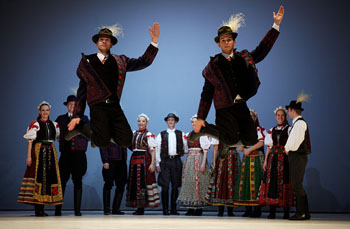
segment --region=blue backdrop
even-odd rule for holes
[[[82,52],[88,54],[97,52],[91,37],[101,25],[122,24],[125,36],[119,38],[119,43],[111,49],[113,53],[136,57],[142,54],[151,41],[147,28],[157,21],[160,25],[159,52],[153,64],[145,70],[128,73],[121,102],[125,113],[133,129],[137,128],[136,121],[137,115],[143,112],[150,116],[149,130],[156,134],[167,128],[163,118],[169,112],[176,112],[180,119],[177,128],[186,132],[191,131],[190,118],[197,110],[204,80],[201,74],[210,57],[220,51],[213,39],[222,20],[227,20],[231,14],[241,12],[246,15],[246,27],[240,28],[236,48],[253,50],[273,23],[272,12],[277,10],[282,3],[285,7],[285,16],[280,28],[281,34],[272,50],[265,60],[257,65],[262,83],[257,95],[247,104],[258,112],[261,124],[267,129],[275,125],[273,110],[280,105],[286,105],[303,90],[312,96],[310,102],[302,105],[306,109],[303,114],[309,125],[313,152],[309,157],[304,183],[309,196],[311,211],[350,212],[349,179],[346,174],[350,170],[348,145],[349,137],[349,123],[346,118],[349,113],[349,95],[347,91],[349,83],[349,31],[350,25],[347,14],[350,10],[349,1],[344,0],[326,1],[285,1],[275,0],[261,1],[257,0],[241,1],[236,0],[196,1],[183,0],[173,1],[162,0],[136,1],[90,1],[2,0],[0,4],[1,54],[0,104],[1,108],[0,119],[2,123],[0,160],[0,209],[27,209],[31,206],[15,203],[25,167],[27,141],[22,138],[26,128],[37,115],[36,105],[44,99],[52,104],[51,120],[66,112],[66,107],[62,104],[73,88],[79,87],[76,71]],[[88,148],[88,171],[84,178],[83,209],[102,209],[102,164],[98,150]],[[72,208],[72,187],[71,182],[67,188],[64,208]],[[208,117],[208,122],[214,122],[215,114],[213,106]]]

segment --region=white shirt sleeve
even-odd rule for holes
[[[200,140],[200,145],[203,150],[209,150],[209,149],[211,145],[211,143],[208,136],[201,136],[199,140]]]
[[[35,140],[37,136],[37,131],[41,130],[40,129],[40,126],[38,122],[37,121],[33,121],[29,126],[27,129],[26,134],[25,132],[24,138],[28,140]]]
[[[60,137],[60,129],[58,123],[53,121],[54,126],[55,124],[56,134],[56,139],[58,139],[59,141]]]
[[[277,30],[278,32],[279,30],[279,28],[280,26],[274,23],[272,27],[273,28]]]
[[[152,45],[157,48],[158,48],[158,43],[155,43],[151,41],[151,45]]]
[[[157,142],[155,138],[155,136],[152,132],[148,132],[146,136],[147,136],[147,141],[150,149],[152,148],[156,148],[157,146]]]
[[[260,127],[257,127],[258,142],[259,141],[264,141],[266,134],[267,134],[264,128]]]
[[[161,136],[159,133],[156,138],[156,145],[157,143],[156,152],[156,166],[158,167],[160,162],[161,162],[160,154],[161,146]]]
[[[273,146],[272,133],[272,129],[274,128],[271,128],[267,133],[266,138],[265,136],[264,144],[271,148]]]
[[[307,128],[306,122],[302,120],[299,120],[295,122],[293,128],[292,128],[288,138],[287,142],[285,146],[285,150],[288,152],[291,151],[297,151],[300,145],[303,141],[305,137],[305,132]]]
[[[219,145],[219,140],[215,138],[212,138],[211,143],[213,145]]]

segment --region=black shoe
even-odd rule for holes
[[[296,213],[296,214],[289,218],[289,220],[309,220],[311,219],[311,215],[310,214],[300,213]]]
[[[178,210],[171,210],[170,213],[170,215],[181,215],[176,211]]]
[[[210,124],[206,122],[205,123],[205,127],[202,127],[199,133],[195,133],[193,130],[190,135],[189,142],[191,143],[195,142],[198,138],[204,135],[209,136],[211,137],[219,140],[219,132],[216,127],[215,125]]]
[[[162,190],[161,192],[161,196],[163,211],[163,215],[170,215],[168,210],[169,200],[169,194],[168,190]]]
[[[56,205],[55,208],[55,216],[62,216],[62,211],[61,213],[62,205]]]
[[[195,212],[196,211],[192,208],[189,208],[191,209],[188,209],[187,213],[184,215],[189,216],[193,216]]]
[[[163,215],[167,216],[170,215],[170,214],[168,210],[164,210],[163,208]]]
[[[133,215],[144,215],[144,208],[137,208],[137,209],[134,213],[133,211]]]
[[[216,216],[220,217],[223,217],[224,213],[224,208],[226,207],[222,206],[217,207],[219,208],[218,215]]]
[[[270,213],[267,217],[267,219],[275,219],[276,217],[275,213]]]
[[[193,215],[196,216],[202,216],[203,210],[204,209],[196,209]]]
[[[119,210],[113,210],[112,213],[114,215],[124,215],[125,213]]]
[[[261,212],[261,207],[260,206],[256,206],[255,208],[254,206],[254,210],[250,217],[255,218],[260,218],[262,213]]]
[[[233,207],[227,207],[227,215],[231,217],[235,216],[233,212]]]
[[[92,130],[91,127],[82,120],[81,120],[79,124],[76,126],[74,130],[70,131],[68,131],[64,137],[65,140],[68,141],[69,141],[76,136],[80,134],[84,136],[90,141],[91,141]]]
[[[40,217],[44,217],[49,215],[45,213],[44,210],[44,205],[35,204],[34,206],[35,212],[35,216]]]
[[[173,215],[180,215],[177,211],[176,209],[177,205],[177,201],[176,203],[178,196],[178,188],[175,188],[171,190],[171,209],[170,214]]]
[[[82,190],[81,188],[79,189],[74,188],[74,206],[75,216],[82,216],[81,211],[80,213],[81,206]]]
[[[270,205],[270,211],[268,212],[270,212],[268,216],[267,215],[267,219],[275,219],[276,217],[276,206],[272,205]]]
[[[110,207],[110,190],[106,189],[104,189],[103,192],[103,201],[104,215],[109,215],[111,214]]]

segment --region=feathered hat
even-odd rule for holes
[[[220,39],[220,36],[224,34],[231,34],[233,39],[234,40],[235,40],[238,34],[238,30],[240,27],[245,25],[245,21],[244,17],[245,17],[243,13],[239,13],[237,14],[231,15],[228,21],[223,21],[222,25],[221,26],[218,30],[218,34],[214,39],[216,43],[219,43]]]
[[[116,24],[109,26],[105,26],[99,27],[99,33],[94,35],[93,35],[92,39],[94,43],[98,43],[97,42],[100,36],[106,36],[110,38],[111,40],[112,45],[118,44],[117,43],[118,41],[116,37],[117,36],[123,35],[123,31],[122,27],[118,24]]]
[[[305,102],[309,101],[309,97],[310,97],[309,95],[304,93],[305,92],[302,92],[298,95],[297,100],[292,100],[289,105],[286,106],[287,111],[289,108],[293,109],[297,109],[303,111],[304,109],[302,108],[302,104],[301,102],[305,101]]]

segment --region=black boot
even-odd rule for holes
[[[202,207],[201,209],[196,209],[194,213],[194,216],[202,216],[203,211]]]
[[[222,206],[217,207],[219,208],[218,213],[217,217],[218,216],[219,217],[223,217],[224,213],[224,208],[226,207]]]
[[[270,212],[268,216],[267,215],[267,219],[275,219],[276,217],[276,206],[274,205],[270,205]]]
[[[189,216],[193,216],[195,212],[196,211],[192,208],[189,208],[186,214],[184,215]]]
[[[123,197],[124,190],[119,191],[121,190],[116,189],[115,192],[115,194],[113,202],[112,210],[112,214],[117,215],[124,215],[125,213],[121,211],[120,212],[120,208]]]
[[[252,214],[252,207],[250,206],[246,206],[246,210],[244,214],[243,213],[242,217],[250,217]]]
[[[92,131],[91,127],[81,119],[79,124],[76,126],[74,130],[70,131],[68,131],[64,137],[65,140],[68,141],[69,141],[76,136],[80,134],[85,136],[89,141],[91,141]]]
[[[284,207],[284,214],[283,219],[289,219],[289,214],[290,208],[288,207]]]
[[[171,209],[170,214],[173,215],[180,215],[177,211],[176,206],[177,208],[177,203],[176,203],[178,196],[178,188],[172,188],[171,193]]]
[[[34,206],[35,212],[35,216],[42,217],[47,216],[49,215],[44,212],[44,205],[39,204],[35,204]]]
[[[82,216],[81,211],[80,213],[81,207],[81,202],[82,194],[82,190],[81,188],[79,189],[74,188],[74,206],[75,216]]]
[[[202,127],[199,133],[195,133],[193,130],[190,134],[190,137],[189,142],[191,143],[195,142],[198,138],[204,135],[209,136],[216,139],[219,139],[219,132],[215,126],[206,122],[205,123],[205,127]]]
[[[62,216],[62,205],[56,205],[55,208],[55,216]]]
[[[103,203],[104,211],[104,215],[109,215],[111,214],[110,207],[110,194],[111,194],[110,190],[103,190]]]
[[[231,217],[235,216],[233,212],[233,207],[227,207],[227,215]]]
[[[144,215],[144,208],[137,208],[137,210],[132,214],[135,215]]]
[[[255,205],[254,210],[251,216],[253,218],[260,218],[261,216],[261,206],[256,206]]]
[[[169,202],[169,195],[168,190],[163,190],[161,191],[161,195],[163,210],[163,215],[170,215],[169,212],[168,208]]]

